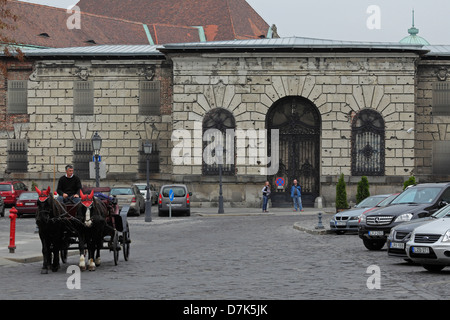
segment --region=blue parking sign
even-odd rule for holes
[[[170,189],[169,192],[169,200],[172,202],[174,199],[174,193],[172,189]]]

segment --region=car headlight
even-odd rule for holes
[[[447,230],[443,237],[442,242],[450,242],[450,230]]]
[[[360,216],[354,216],[349,218],[351,219],[349,220],[359,220],[360,218]]]
[[[414,214],[408,213],[404,214],[403,214],[396,218],[395,222],[403,222],[410,221],[412,219],[413,215]]]

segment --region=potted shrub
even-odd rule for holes
[[[366,176],[362,176],[362,177],[359,183],[358,181],[357,189],[356,200],[357,204],[361,202],[363,200],[370,196],[369,188],[369,184],[368,179]]]
[[[416,183],[415,177],[414,176],[410,176],[408,180],[404,182],[403,186],[403,190],[405,190],[408,186],[413,185],[417,184]]]
[[[347,195],[346,190],[346,184],[344,180],[344,175],[342,172],[336,186],[336,212],[342,211],[348,209]]]

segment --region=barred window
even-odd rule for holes
[[[219,165],[216,163],[211,163],[205,159],[205,152],[207,157],[215,158],[216,154],[215,153],[216,149],[212,150],[210,155],[208,149],[209,144],[213,143],[214,139],[213,135],[209,135],[210,129],[216,129],[222,134],[223,150],[223,156],[222,175],[235,175],[234,148],[235,144],[234,142],[226,141],[226,130],[230,129],[235,130],[236,126],[235,119],[231,112],[222,108],[217,108],[210,111],[204,116],[203,123],[203,136],[209,141],[203,141],[203,156],[202,171],[203,175],[219,175]],[[227,163],[227,159],[232,159],[231,163]],[[234,150],[229,150],[231,148]]]
[[[90,139],[85,139],[81,140],[74,140],[73,159],[73,163],[74,169],[77,175],[82,179],[90,179],[89,170],[89,164],[93,159],[93,152],[92,143]]]
[[[27,152],[28,154],[27,145],[27,140],[23,139],[14,139],[12,140],[8,140],[7,147],[7,170],[11,172],[28,172],[28,165]]]
[[[94,88],[93,81],[74,81],[74,115],[93,115],[94,111],[93,106],[94,108]]]
[[[450,82],[437,82],[433,83],[432,110],[433,115],[439,116],[440,115],[450,115]]]
[[[8,80],[8,89],[7,94],[8,98],[7,111],[10,114],[22,114],[27,113],[27,80]]]
[[[450,155],[450,141],[433,141],[433,163],[432,161],[433,168],[433,174],[446,175],[450,175],[450,167],[449,163]]]
[[[385,124],[381,114],[374,110],[366,109],[361,111],[353,118],[352,129],[352,175],[359,176],[383,176],[385,171]]]
[[[160,81],[141,81],[140,84],[139,112],[142,115],[160,115]]]
[[[159,173],[160,171],[159,164],[160,166],[160,159],[159,161],[160,152],[158,149],[157,143],[154,139],[149,142],[152,143],[152,152],[149,156],[149,172],[152,173]],[[143,173],[146,174],[147,162],[147,156],[144,152],[144,150],[143,146],[146,141],[147,140],[141,140],[140,147],[138,153],[138,169],[139,173]]]

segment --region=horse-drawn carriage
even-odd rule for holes
[[[110,188],[85,188],[80,192],[81,202],[74,202],[60,203],[51,195],[50,188],[42,192],[36,188],[39,198],[36,219],[42,244],[43,260],[43,266],[42,273],[48,273],[48,268],[51,264],[53,272],[59,269],[59,256],[63,263],[67,263],[68,250],[79,250],[80,256],[80,270],[86,270],[85,256],[87,251],[89,256],[88,269],[92,271],[100,264],[100,250],[108,250],[113,252],[114,264],[118,265],[119,251],[123,251],[124,260],[128,260],[129,256],[131,239],[127,217],[129,207],[125,206],[120,210],[115,197],[110,197],[104,193],[110,192]]]

